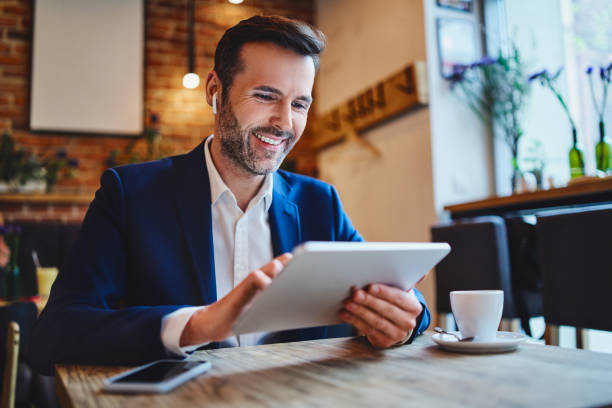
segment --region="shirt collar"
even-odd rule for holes
[[[215,166],[210,153],[210,144],[214,136],[213,134],[205,141],[204,151],[205,161],[208,172],[211,192],[211,203],[214,205],[219,198],[226,192],[235,200],[235,196],[234,195],[224,182]],[[265,211],[268,212],[272,202],[273,192],[273,175],[268,173],[265,177],[264,182],[255,196],[249,204],[249,208],[263,199]]]

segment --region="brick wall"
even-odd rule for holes
[[[146,0],[146,62],[145,109],[147,118],[154,112],[159,118],[159,127],[164,140],[165,151],[169,153],[183,153],[193,148],[212,131],[213,116],[204,101],[202,85],[195,91],[182,88],[182,78],[187,68],[187,0]],[[32,0],[0,0],[0,131],[10,130],[19,145],[23,146],[39,155],[52,154],[59,148],[65,148],[69,156],[79,158],[80,165],[75,178],[61,183],[64,187],[92,190],[98,186],[100,175],[106,167],[105,160],[113,149],[123,149],[130,140],[114,137],[70,136],[59,134],[36,134],[28,131],[30,56],[32,25]],[[255,14],[277,14],[299,18],[312,23],[314,18],[314,0],[246,0],[240,5],[233,5],[224,0],[196,0],[195,27],[196,70],[203,80],[213,65],[214,50],[217,42],[226,29],[241,20]],[[316,160],[306,134],[291,155],[298,161],[298,170],[308,174],[316,173]],[[139,140],[135,149],[144,152],[145,144]]]
[[[84,218],[89,205],[77,202],[73,203],[55,203],[51,202],[47,203],[40,202],[36,203],[24,202],[20,203],[4,203],[0,202],[1,214],[7,223],[26,221],[34,221],[38,222],[45,221],[55,221],[63,223],[80,223]]]

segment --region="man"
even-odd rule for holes
[[[322,34],[303,23],[279,17],[257,17],[243,21],[226,32],[217,46],[214,69],[206,79],[206,97],[215,114],[215,133],[190,153],[154,162],[109,169],[101,177],[101,186],[86,215],[74,253],[60,273],[47,306],[37,324],[31,345],[33,361],[39,369],[49,373],[54,363],[136,364],[173,355],[180,356],[199,346],[217,347],[312,339],[349,333],[337,326],[235,336],[230,331],[234,322],[291,258],[289,252],[302,241],[362,240],[343,211],[335,189],[317,180],[277,170],[281,162],[300,137],[305,127],[319,55],[325,45]],[[377,284],[354,291],[341,313],[342,319],[367,336],[374,347],[386,347],[406,342],[429,326],[429,315],[423,297],[415,290],[405,291]]]

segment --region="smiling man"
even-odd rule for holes
[[[344,212],[334,188],[320,181],[277,169],[303,133],[312,99],[312,87],[325,40],[321,32],[301,22],[280,17],[256,17],[243,21],[226,31],[217,47],[214,68],[206,79],[206,98],[215,114],[215,133],[188,154],[152,162],[109,169],[102,175],[101,186],[87,213],[72,255],[60,272],[47,305],[36,326],[31,345],[32,362],[42,371],[50,374],[54,363],[101,364],[137,364],[173,355],[179,356],[199,347],[240,346],[285,341],[295,341],[350,334],[350,326],[367,336],[373,347],[386,347],[406,343],[429,325],[429,314],[422,296],[415,290],[405,291],[378,283],[354,292],[339,315],[348,325],[234,336],[231,329],[237,318],[247,309],[253,298],[266,288],[291,257],[289,251],[304,241],[353,241],[362,239]]]

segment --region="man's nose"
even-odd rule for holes
[[[290,131],[292,128],[292,108],[290,103],[279,103],[275,112],[271,119],[271,125],[277,129],[283,131]]]

